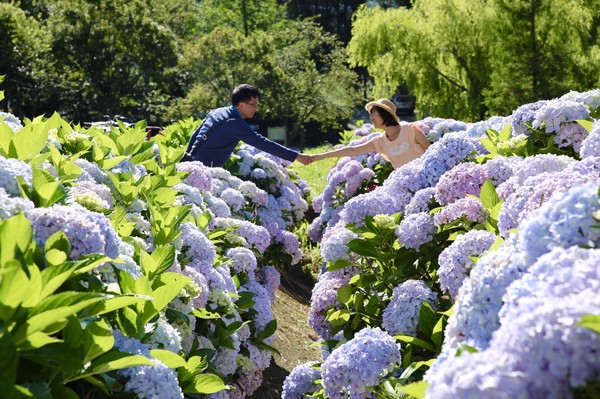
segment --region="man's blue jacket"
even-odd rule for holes
[[[228,160],[240,140],[247,144],[266,152],[291,162],[296,159],[298,152],[289,149],[257,133],[251,127],[242,117],[238,110],[233,106],[213,109],[205,118],[199,128],[194,131],[190,139],[186,153],[193,154],[193,160],[200,161],[207,166],[220,167]]]

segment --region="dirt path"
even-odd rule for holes
[[[282,386],[287,375],[298,365],[308,361],[320,360],[321,353],[319,349],[311,345],[315,344],[316,334],[308,324],[307,317],[310,306],[310,299],[312,284],[293,276],[282,276],[281,285],[277,292],[273,310],[278,326],[277,334],[273,345],[282,355],[275,354],[269,368],[264,371],[262,386],[252,395],[250,399],[280,399]]]

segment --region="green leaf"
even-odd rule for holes
[[[257,334],[257,338],[260,340],[264,340],[271,336],[276,332],[277,328],[277,322],[274,318],[266,325],[264,329]]]
[[[168,350],[154,349],[150,351],[151,356],[165,364],[168,368],[175,369],[181,367],[186,367],[186,361],[179,355]]]
[[[419,347],[430,350],[434,352],[436,351],[435,347],[432,345],[420,339],[411,336],[405,335],[396,335],[395,338],[401,341],[406,342]]]
[[[434,327],[437,322],[437,317],[435,312],[427,301],[423,301],[419,314],[419,330],[424,333],[427,338],[431,337]]]
[[[353,297],[352,298],[353,291],[352,287],[349,285],[345,285],[341,287],[340,287],[337,292],[337,297],[339,301],[346,305],[351,301],[352,301]]]
[[[332,326],[337,327],[341,326],[347,323],[350,319],[350,313],[348,310],[344,309],[334,310],[330,315],[327,316],[327,320]]]
[[[361,256],[376,258],[380,257],[379,256],[379,252],[373,247],[373,243],[365,240],[359,239],[354,239],[347,243],[348,248],[357,254]]]
[[[195,377],[193,381],[182,389],[185,393],[208,394],[212,394],[220,391],[227,388],[221,378],[216,375],[212,374],[202,374]]]
[[[589,315],[584,315],[581,319],[578,324],[595,332],[599,334],[600,334],[600,315],[587,314]]]
[[[342,269],[353,265],[353,263],[345,259],[341,258],[337,260],[332,264],[328,263],[327,266],[327,271],[334,271]]]
[[[487,210],[493,209],[500,201],[495,188],[491,180],[487,179],[484,183],[480,191],[479,197],[482,204]]]
[[[0,378],[0,392],[9,392],[16,381],[17,376],[18,358],[17,349],[12,340],[11,335],[7,332],[4,321],[0,320],[0,352],[3,356],[0,356],[0,370],[2,370],[2,378]]]
[[[419,381],[403,386],[399,387],[400,391],[405,393],[416,399],[421,399],[425,398],[425,393],[428,387],[428,383],[424,381]]]
[[[588,133],[592,130],[594,122],[593,121],[585,120],[576,120],[575,122],[579,123],[580,125],[586,129]]]
[[[152,254],[152,258],[157,266],[154,272],[151,274],[151,278],[158,274],[162,273],[171,267],[175,261],[176,253],[175,247],[172,245],[166,245],[155,249]]]
[[[64,382],[70,382],[87,376],[104,373],[129,367],[145,365],[153,365],[152,360],[140,355],[134,355],[117,351],[112,351],[95,359],[87,369],[80,375],[67,380]]]
[[[104,320],[101,319],[90,323],[86,326],[83,335],[83,349],[84,359],[83,363],[85,364],[93,360],[113,348],[114,344],[114,339],[110,325]]]
[[[192,313],[197,317],[201,319],[217,319],[222,317],[219,313],[215,313],[207,311],[205,308],[196,308],[198,309],[194,309]]]

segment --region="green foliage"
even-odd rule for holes
[[[62,384],[89,378],[94,375],[136,365],[151,364],[146,357],[121,353],[113,349],[114,340],[110,326],[99,316],[141,301],[145,302],[144,298],[110,295],[94,292],[79,292],[66,290],[70,280],[76,279],[110,259],[103,256],[88,255],[73,261],[68,259],[69,243],[64,233],[58,232],[48,239],[43,250],[35,244],[30,222],[21,214],[0,222],[0,345],[2,352],[3,377],[0,387],[8,399],[29,395],[41,387],[55,395],[61,396],[60,392],[72,392]],[[26,374],[18,371],[20,369],[28,370]],[[34,381],[41,381],[38,388]]]

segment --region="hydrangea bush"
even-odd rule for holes
[[[316,209],[322,211],[314,233],[327,264],[314,289],[309,322],[322,339],[322,359],[315,359],[313,385],[302,379],[303,386],[322,385],[320,392],[293,397],[397,397],[436,398],[595,397],[600,379],[600,327],[593,315],[600,315],[596,292],[600,286],[597,253],[600,242],[600,153],[598,149],[598,114],[600,90],[582,93],[571,92],[562,97],[521,106],[510,115],[473,123],[431,117],[418,122],[433,143],[422,157],[391,172],[383,184],[371,191],[359,192],[348,198],[333,193],[348,179],[336,172],[359,159],[341,159],[328,178],[328,188],[318,199]],[[366,333],[384,329],[398,346],[402,362],[369,374],[375,365],[343,368],[364,358],[348,349],[361,346]],[[361,353],[375,352],[379,342],[373,338]]]

